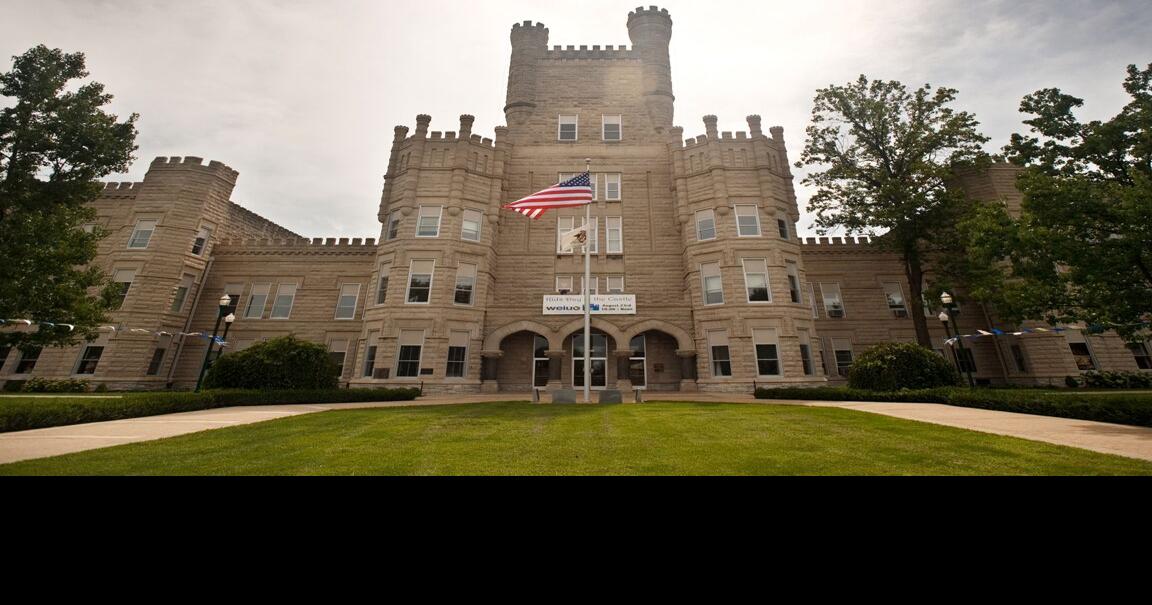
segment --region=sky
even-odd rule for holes
[[[503,120],[511,24],[529,19],[548,25],[551,45],[630,45],[625,20],[638,3],[609,0],[425,0],[416,3],[391,0],[0,0],[0,72],[11,68],[10,58],[38,44],[86,54],[90,75],[116,97],[109,110],[120,115],[140,113],[137,160],[128,173],[108,176],[109,181],[141,181],[152,157],[191,155],[224,162],[241,173],[232,200],[307,237],[379,237],[377,210],[395,124],[414,127],[417,113],[432,115],[431,130],[457,130],[460,113],[476,115],[473,132],[490,137]],[[993,153],[1026,127],[1017,108],[1023,95],[1051,86],[1085,99],[1081,119],[1108,119],[1128,101],[1121,86],[1127,64],[1152,64],[1152,13],[1147,0],[752,0],[668,0],[662,3],[674,19],[671,57],[677,119],[688,137],[704,133],[702,115],[717,114],[720,130],[747,130],[744,115],[761,114],[765,126],[783,125],[791,161],[798,160],[816,89],[853,80],[859,76],[958,89],[955,108],[974,113]],[[793,168],[802,217],[800,233],[813,236],[812,216],[804,212],[811,191],[799,184],[806,170]]]

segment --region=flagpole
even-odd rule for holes
[[[590,360],[590,285],[590,251],[591,243],[587,236],[584,245],[585,260],[584,291],[584,403],[590,403],[590,381],[591,377]],[[598,235],[591,229],[590,214],[591,203],[587,203],[586,208],[586,218],[585,225],[589,236],[594,237]],[[586,158],[586,171],[591,179],[590,168],[590,158]]]

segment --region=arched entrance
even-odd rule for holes
[[[686,377],[682,370],[683,352],[676,337],[661,330],[651,329],[631,335],[628,348],[618,354],[618,365],[622,388],[641,389],[652,391],[681,391],[683,381]]]
[[[499,360],[496,366],[495,377],[499,391],[512,392],[527,392],[535,388],[546,388],[556,371],[551,367],[558,362],[549,357],[549,341],[546,336],[530,330],[521,330],[508,335],[499,341]]]

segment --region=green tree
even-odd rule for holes
[[[68,53],[40,45],[14,58],[13,70],[0,74],[0,93],[4,98],[0,112],[0,318],[66,323],[76,328],[40,325],[38,330],[0,330],[0,345],[35,346],[63,346],[94,337],[112,298],[105,274],[97,267],[87,266],[96,254],[100,232],[87,233],[80,227],[96,218],[93,210],[85,205],[98,197],[101,188],[95,179],[128,169],[134,149],[136,113],[123,122],[102,109],[111,99],[99,82],[89,82],[66,91],[71,80],[88,77],[83,53]],[[91,294],[101,285],[106,286],[100,296]]]
[[[978,122],[968,112],[957,112],[948,106],[956,98],[957,90],[927,85],[910,91],[898,81],[871,81],[862,75],[854,82],[817,90],[811,124],[806,131],[808,137],[797,166],[820,166],[824,169],[812,172],[801,182],[817,187],[807,209],[817,215],[816,224],[821,234],[834,227],[843,227],[847,234],[878,236],[877,243],[901,254],[913,306],[919,304],[924,292],[924,262],[945,243],[953,240],[947,236],[964,212],[963,193],[946,187],[959,165],[981,165],[988,161],[980,146],[989,139],[977,131]],[[920,345],[932,346],[923,313],[910,313]]]
[[[1001,315],[1009,320],[1044,319],[1052,323],[1084,322],[1113,329],[1127,338],[1136,339],[1152,313],[1152,64],[1142,71],[1130,64],[1123,87],[1132,98],[1119,114],[1107,121],[1081,122],[1072,114],[1084,101],[1051,88],[1024,97],[1019,110],[1034,117],[1023,122],[1031,127],[1028,135],[1014,134],[1005,150],[1009,160],[1026,168],[1017,183],[1023,195],[1020,217],[1012,217],[1002,205],[981,208],[962,227],[968,237],[971,266],[990,266],[999,262],[1009,270],[982,274],[973,282],[980,296],[993,303]]]

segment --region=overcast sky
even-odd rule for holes
[[[0,72],[11,68],[9,57],[40,43],[86,54],[89,71],[115,98],[114,113],[140,113],[137,160],[131,172],[108,179],[141,181],[152,157],[193,155],[222,161],[241,173],[232,200],[308,237],[378,237],[376,213],[392,135],[397,123],[414,127],[416,113],[432,114],[432,130],[457,130],[459,113],[476,115],[474,132],[488,136],[502,123],[512,23],[531,19],[548,25],[551,44],[628,44],[626,16],[638,3],[612,0],[425,0],[418,2],[351,0],[304,1],[270,0],[0,0]],[[688,137],[703,133],[702,115],[717,114],[721,130],[746,130],[745,115],[758,112],[768,125],[783,125],[792,160],[798,159],[816,88],[845,83],[858,75],[959,89],[957,108],[974,112],[993,152],[1024,127],[1017,109],[1022,96],[1043,87],[1056,87],[1087,100],[1080,117],[1106,120],[1127,102],[1121,86],[1126,65],[1152,63],[1152,6],[1148,1],[1012,0],[776,0],[731,1],[670,0],[662,3],[674,20],[671,54],[677,121]],[[805,215],[800,230],[810,235],[811,218]],[[809,193],[798,189],[802,212]]]

